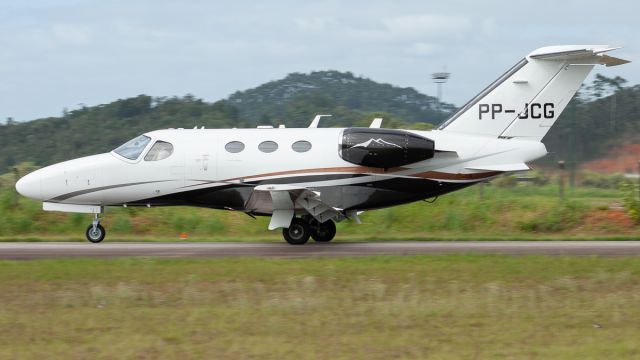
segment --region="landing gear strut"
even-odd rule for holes
[[[293,218],[289,228],[283,228],[283,236],[288,243],[292,245],[302,245],[308,242],[309,238],[312,237],[317,242],[328,242],[332,240],[336,233],[336,227],[334,222],[330,220],[321,223],[311,217],[305,217],[301,218]]]
[[[106,231],[102,225],[100,225],[100,219],[99,214],[94,214],[94,218],[92,224],[87,228],[86,232],[86,236],[87,240],[93,243],[98,243],[102,241],[105,237]]]

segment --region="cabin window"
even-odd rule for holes
[[[163,141],[157,141],[152,147],[149,151],[144,158],[145,161],[157,161],[165,159],[169,157],[173,152],[173,144]]]
[[[276,142],[272,141],[264,141],[258,145],[258,149],[261,151],[266,153],[270,153],[275,151],[278,149],[278,145]]]
[[[136,160],[147,146],[151,139],[147,136],[141,135],[124,144],[114,150],[115,153],[121,156],[130,160]]]
[[[299,152],[300,153],[309,151],[312,147],[311,143],[307,141],[301,140],[302,141],[297,141],[292,144],[292,148],[295,152]]]
[[[225,145],[225,149],[227,152],[234,153],[238,153],[244,150],[245,146],[244,143],[237,141],[231,141]]]

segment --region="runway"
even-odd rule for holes
[[[0,259],[32,259],[78,257],[106,258],[131,256],[140,257],[164,257],[173,258],[250,256],[295,258],[308,257],[329,257],[391,255],[452,254],[465,254],[476,253],[480,254],[541,255],[584,255],[619,256],[640,256],[640,241],[484,241],[480,242],[466,241],[452,242],[436,241],[414,242],[384,242],[352,243],[339,241],[334,243],[312,243],[302,246],[292,246],[285,243],[113,243],[106,242],[99,244],[63,242],[37,243],[14,243],[10,242],[0,243]]]

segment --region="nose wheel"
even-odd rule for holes
[[[95,213],[93,223],[87,228],[86,232],[86,236],[87,240],[93,243],[98,243],[105,239],[106,231],[103,226],[99,224],[100,219],[98,214]]]

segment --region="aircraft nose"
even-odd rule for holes
[[[37,171],[27,175],[19,179],[15,186],[17,191],[22,195],[29,198],[40,200],[42,199],[41,174]]]

